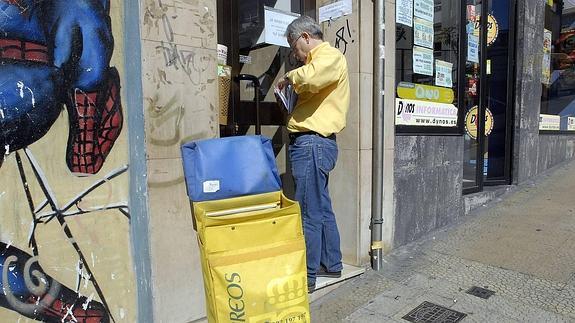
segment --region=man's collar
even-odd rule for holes
[[[310,50],[310,51],[307,56],[306,63],[306,64],[310,62],[314,55],[322,48],[323,48],[330,45],[329,44],[327,41],[323,41],[323,42],[317,45],[317,46]]]

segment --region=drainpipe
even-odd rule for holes
[[[371,263],[372,269],[377,271],[381,270],[382,264],[383,249],[382,236],[383,212],[383,156],[384,149],[383,134],[384,112],[384,28],[384,4],[385,0],[374,0],[374,28],[373,35],[374,39],[373,50],[373,103],[372,158],[372,198],[371,233]]]

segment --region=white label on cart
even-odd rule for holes
[[[213,180],[211,181],[207,181],[203,182],[203,192],[206,193],[214,193],[220,190],[220,181],[218,180]]]

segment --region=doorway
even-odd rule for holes
[[[284,73],[296,67],[296,63],[287,44],[282,46],[266,39],[263,32],[267,13],[273,11],[282,16],[291,15],[297,16],[301,14],[315,16],[315,0],[217,0],[218,22],[218,44],[224,45],[227,50],[227,60],[219,69],[227,69],[230,83],[226,93],[220,93],[220,99],[225,98],[225,116],[220,115],[220,137],[247,134],[256,123],[271,126],[279,126],[285,124],[285,115],[276,103],[272,87]],[[247,77],[238,80],[239,75]],[[255,110],[259,104],[259,112]]]
[[[514,34],[515,0],[466,0],[466,40],[467,58],[465,64],[465,81],[464,106],[465,110],[463,194],[482,191],[485,186],[511,184],[511,173],[513,93],[514,81]]]

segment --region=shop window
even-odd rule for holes
[[[575,131],[575,5],[572,1],[554,0],[546,0],[545,11],[545,26],[543,40],[543,61],[541,81],[542,85],[541,112],[539,126],[540,131]]]
[[[459,60],[461,53],[460,43],[462,10],[461,1],[451,0],[437,0],[403,1],[397,0],[396,17],[396,105],[395,113],[396,129],[398,133],[462,133],[462,113],[459,108],[461,105],[459,92],[461,92]],[[413,4],[413,10],[409,10],[409,4]]]

